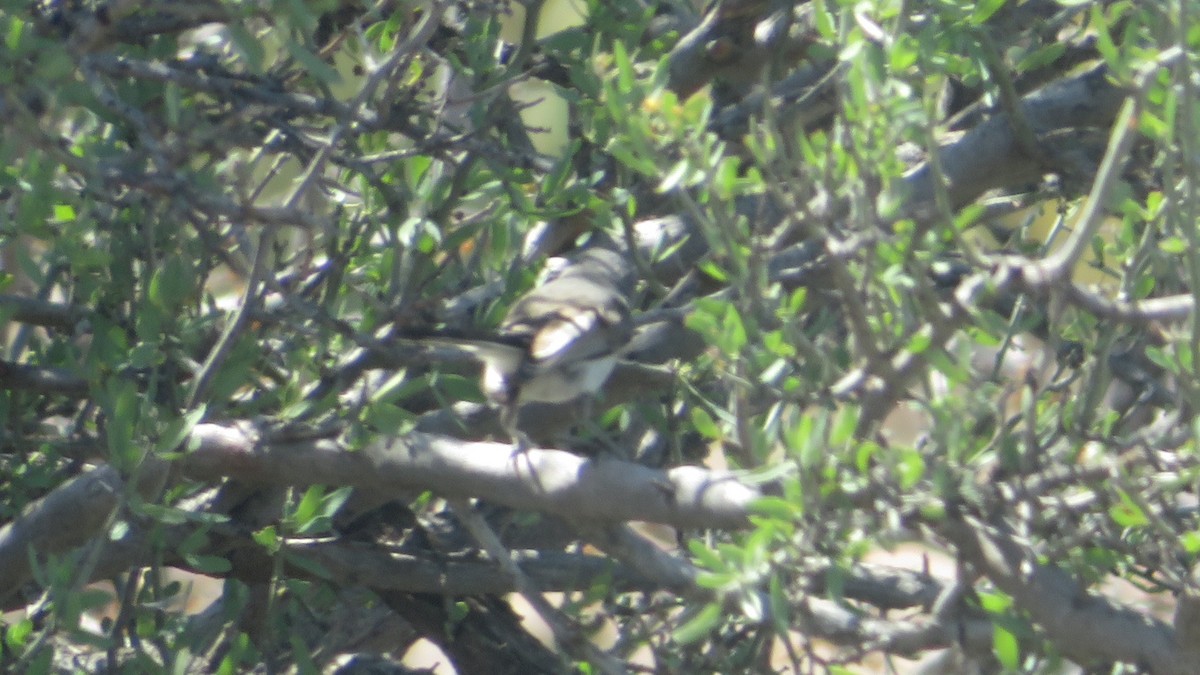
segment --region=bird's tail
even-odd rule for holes
[[[528,345],[519,338],[483,332],[451,329],[406,328],[393,335],[392,339],[407,343],[433,348],[449,350],[470,355],[480,361],[506,371],[515,371],[524,357]]]

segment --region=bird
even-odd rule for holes
[[[500,421],[519,453],[532,445],[517,426],[520,407],[532,402],[565,403],[582,396],[594,396],[608,379],[634,331],[628,296],[633,286],[633,270],[628,255],[612,248],[593,246],[584,249],[553,276],[515,301],[493,334],[471,336],[446,332],[426,334],[425,338],[462,349],[482,362],[481,388],[488,400],[500,410]]]

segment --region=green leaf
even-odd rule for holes
[[[261,355],[260,346],[253,335],[243,335],[237,341],[223,365],[213,379],[208,400],[220,400],[230,397],[241,387],[253,378],[255,374],[253,365]]]
[[[1192,531],[1183,534],[1180,540],[1181,544],[1186,552],[1191,555],[1194,555],[1200,552],[1200,532],[1196,531]]]
[[[753,513],[760,515],[787,521],[798,519],[800,515],[797,505],[787,500],[777,497],[768,496],[757,499],[752,503],[750,508]]]
[[[26,618],[20,618],[9,624],[4,632],[5,643],[8,648],[16,652],[20,653],[25,645],[29,637],[33,633],[34,625],[30,619]]]
[[[1058,60],[1066,50],[1068,43],[1064,42],[1054,42],[1043,46],[1023,56],[1018,62],[1016,68],[1018,72],[1026,72],[1047,66]]]
[[[789,316],[797,316],[806,304],[808,290],[803,286],[792,293],[787,300],[786,309]]]
[[[788,603],[783,581],[778,573],[773,573],[770,578],[768,590],[768,595],[772,621],[776,631],[780,634],[784,634],[791,630],[792,624],[788,610]]]
[[[719,200],[729,200],[737,196],[740,175],[741,161],[735,157],[722,157],[717,166],[717,170],[712,182]]]
[[[156,306],[168,312],[175,313],[193,291],[194,276],[190,267],[177,255],[171,255],[164,259],[159,269],[154,272],[150,283],[148,297]]]
[[[1009,671],[1016,672],[1020,670],[1020,653],[1019,642],[1013,633],[996,624],[994,625],[993,648],[998,661]]]
[[[68,204],[56,204],[53,208],[54,220],[61,222],[71,222],[76,220],[77,216],[74,207]]]
[[[229,517],[223,514],[195,511],[157,504],[148,503],[139,501],[135,503],[137,513],[169,525],[181,524],[187,522],[202,524],[219,524],[229,522]]]
[[[791,364],[787,361],[797,354],[797,349],[787,336],[780,330],[767,332],[763,334],[763,345],[769,353],[783,358],[778,361],[781,365],[779,366],[782,372],[783,368]],[[773,381],[773,378],[768,379],[764,372],[763,381]]]
[[[195,427],[204,418],[206,411],[206,406],[202,404],[196,408],[185,413],[180,417],[171,421],[162,432],[155,446],[155,454],[162,454],[178,450],[191,450],[195,447],[183,448],[184,442],[189,439]],[[198,443],[199,439],[192,439]]]
[[[153,367],[162,364],[165,358],[161,344],[154,342],[143,342],[134,346],[127,356],[127,364],[132,367],[138,369],[143,369]]]
[[[723,434],[719,427],[709,413],[704,409],[700,407],[692,407],[690,415],[692,424],[696,431],[706,438],[715,440],[723,438]]]
[[[230,561],[223,557],[212,555],[184,555],[183,557],[194,570],[201,573],[215,576],[229,572],[232,568]]]
[[[821,439],[816,429],[817,423],[816,419],[817,415],[802,415],[796,423],[789,426],[785,432],[785,441],[795,456],[800,457],[802,465],[809,466],[808,460],[812,454],[820,455]]]
[[[932,345],[932,336],[930,330],[923,329],[916,332],[910,339],[906,347],[907,350],[913,354],[922,354]]]
[[[740,313],[737,307],[730,303],[726,308],[724,319],[724,331],[723,350],[728,354],[736,354],[747,344],[747,332]]]
[[[284,45],[289,54],[311,75],[328,86],[341,82],[341,75],[331,66],[300,43],[288,39]]]
[[[994,15],[994,13],[1004,6],[1006,0],[981,0],[976,2],[970,19],[971,23],[978,25],[984,23]]]
[[[334,516],[340,509],[353,493],[353,488],[348,486],[344,486],[336,489],[325,496],[322,501],[321,515],[328,517]]]
[[[981,607],[987,612],[995,614],[1001,614],[1006,612],[1013,607],[1013,599],[1009,595],[998,592],[979,592],[979,598]]]
[[[913,36],[905,34],[898,37],[893,44],[889,53],[889,65],[892,70],[899,73],[903,72],[914,66],[918,62],[920,51],[920,43]]]
[[[874,456],[882,449],[880,445],[873,441],[868,440],[859,444],[855,457],[856,466],[860,473],[864,474],[868,473]]]
[[[27,23],[18,16],[11,13],[7,17],[9,24],[5,37],[5,45],[12,52],[19,53],[21,50],[23,39],[26,34]]]
[[[920,513],[925,522],[932,523],[944,520],[947,515],[946,504],[940,500],[925,502],[920,505]]]
[[[317,516],[319,506],[324,495],[324,487],[319,485],[312,485],[307,489],[294,510],[291,517],[292,521],[300,528],[302,528]]]
[[[189,512],[182,509],[156,504],[146,503],[141,503],[137,508],[138,512],[165,525],[177,525],[185,523],[189,521]]]
[[[398,406],[388,403],[376,403],[366,408],[364,421],[373,429],[387,436],[397,436],[411,429],[416,419],[413,413]]]
[[[838,31],[833,13],[829,9],[825,0],[815,0],[812,2],[814,26],[822,37],[828,41],[833,41],[837,39],[838,35]]]
[[[699,640],[706,636],[721,623],[723,613],[721,607],[716,603],[708,603],[695,615],[674,632],[675,641],[682,645],[686,645]]]
[[[973,226],[986,211],[986,207],[981,204],[973,204],[962,208],[954,217],[954,225],[956,229],[961,231]]]
[[[1105,15],[1103,5],[1094,5],[1091,14],[1091,26],[1095,33],[1096,39],[1094,43],[1098,52],[1120,80],[1128,78],[1129,69],[1126,58],[1115,43],[1109,31],[1110,20]]]
[[[1154,191],[1147,194],[1145,210],[1147,220],[1153,220],[1158,218],[1162,213],[1164,208],[1167,204],[1164,194],[1160,191]]]
[[[291,647],[291,658],[295,665],[296,672],[302,675],[317,675],[322,671],[315,662],[311,652],[311,648],[304,638],[295,632],[292,632],[289,636],[289,640]]]
[[[1172,128],[1169,123],[1152,112],[1144,109],[1138,118],[1138,128],[1144,135],[1153,140],[1158,141],[1169,141],[1172,135]]]
[[[1164,349],[1159,347],[1149,346],[1145,352],[1148,359],[1155,364],[1167,371],[1173,374],[1179,374],[1181,371],[1178,361]]]
[[[686,159],[680,159],[664,177],[656,189],[658,193],[666,193],[675,189],[683,180],[688,174],[690,170],[690,162]]]
[[[101,588],[90,587],[79,590],[72,594],[72,600],[77,608],[82,611],[88,611],[97,610],[111,604],[115,597],[109,592]]]
[[[49,50],[39,55],[36,65],[36,76],[45,82],[60,82],[65,78],[70,76],[75,70],[75,66],[66,50]]]
[[[858,424],[859,417],[861,410],[858,406],[847,406],[840,409],[836,415],[829,439],[829,446],[840,446],[849,441],[853,436]]]
[[[568,179],[574,175],[575,160],[582,146],[582,139],[574,138],[570,143],[547,176],[540,182],[539,191],[548,201],[561,195],[568,183]]]
[[[1187,242],[1180,237],[1176,236],[1172,236],[1158,242],[1159,249],[1165,253],[1175,255],[1181,254],[1187,251],[1188,247]]]
[[[927,351],[927,358],[932,366],[940,373],[945,376],[952,382],[956,384],[967,384],[970,380],[970,373],[959,363],[951,359],[944,351],[938,350]]]
[[[1126,492],[1118,490],[1120,502],[1109,509],[1113,521],[1124,528],[1132,528],[1143,527],[1149,524],[1149,519],[1141,508],[1132,499]]]
[[[698,566],[708,570],[717,570],[724,569],[724,563],[715,551],[707,546],[701,540],[693,539],[688,542],[689,551],[696,560]]]
[[[641,148],[632,148],[627,144],[630,139],[623,139],[622,142],[611,142],[606,148],[611,155],[624,165],[646,176],[653,176],[659,173],[658,164],[644,152],[640,152]]]
[[[924,477],[926,466],[925,460],[916,449],[907,449],[900,453],[899,460],[897,465],[899,482],[902,489],[908,490],[912,488]]]
[[[636,82],[636,79],[632,62],[629,54],[623,42],[618,40],[613,43],[613,55],[618,74],[617,81],[617,86],[622,93],[628,93],[632,91]]]
[[[108,399],[108,418],[105,435],[112,460],[119,466],[131,466],[141,458],[133,441],[137,420],[140,395],[135,385],[131,381],[113,379],[109,382]]]
[[[262,546],[272,554],[277,554],[281,546],[281,542],[274,526],[267,526],[257,531],[252,535],[255,542]]]
[[[438,373],[435,380],[436,386],[452,400],[482,401],[478,378],[452,374]]]
[[[699,267],[703,273],[715,281],[723,284],[729,280],[729,276],[727,272],[714,261],[708,260],[701,263]],[[722,303],[716,302],[709,305],[712,306]]]
[[[1173,344],[1180,368],[1184,372],[1191,372],[1195,370],[1194,365],[1194,354],[1191,343],[1184,341],[1178,341]]]
[[[226,34],[235,48],[241,55],[250,71],[256,74],[262,74],[265,57],[265,51],[261,41],[249,32],[241,22],[233,21],[224,25]]]

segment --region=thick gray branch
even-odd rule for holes
[[[0,599],[5,598],[14,589],[32,577],[31,561],[42,555],[64,553],[87,542],[100,531],[119,502],[124,482],[115,469],[105,466],[83,474],[69,481],[29,506],[17,517],[0,529]]]
[[[550,513],[575,521],[622,522],[632,520],[663,523],[683,528],[740,528],[748,525],[749,506],[761,494],[732,475],[689,466],[660,471],[617,460],[589,460],[564,451],[536,449],[515,455],[510,444],[471,442],[417,433],[379,442],[355,452],[325,440],[270,444],[256,442],[251,431],[215,425],[199,425],[195,431],[196,448],[182,460],[184,471],[201,480],[233,476],[244,482],[274,485],[345,485],[385,494],[428,490],[445,497],[476,497],[495,504]]]
[[[1195,652],[1187,652],[1177,643],[1172,628],[1167,624],[1084,589],[1063,570],[1038,563],[1035,555],[1014,541],[976,521],[952,520],[938,526],[938,531],[954,543],[963,556],[1013,599],[1019,609],[1027,613],[1045,632],[1064,656],[1084,665],[1123,662],[1137,664],[1158,675],[1189,675],[1200,672],[1200,665]]]

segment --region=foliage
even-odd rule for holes
[[[725,0],[701,15],[688,2],[586,1],[580,25],[538,32],[538,22],[565,10],[544,2],[54,2],[37,5],[0,3],[0,198],[0,320],[6,328],[0,379],[0,596],[5,603],[0,660],[8,670],[324,670],[371,656],[398,661],[420,637],[435,643],[457,672],[620,672],[644,667],[662,672],[899,672],[914,658],[946,661],[945,672],[1064,672],[1199,671],[1196,485],[1198,208],[1196,48],[1200,3]],[[404,338],[412,328],[494,329],[516,297],[538,284],[543,259],[607,237],[626,245],[642,280],[632,302],[643,327],[664,327],[668,338],[625,355],[642,367],[622,389],[621,370],[596,404],[532,410],[525,419],[548,450],[523,471],[505,443],[481,444],[493,427],[470,362]],[[221,579],[220,597],[203,611],[184,611],[189,590],[177,569]],[[757,499],[684,498],[687,476],[728,480]],[[878,562],[883,552],[914,547],[953,563],[936,571]],[[643,519],[675,528],[661,542],[609,514],[644,508]],[[518,612],[540,613],[555,640],[536,640]],[[563,103],[566,118],[535,121],[537,98]],[[619,494],[566,489],[615,475]],[[1135,606],[1115,593],[1118,580],[1141,589]],[[568,129],[559,145],[540,126]],[[521,592],[532,610],[503,601]]]

